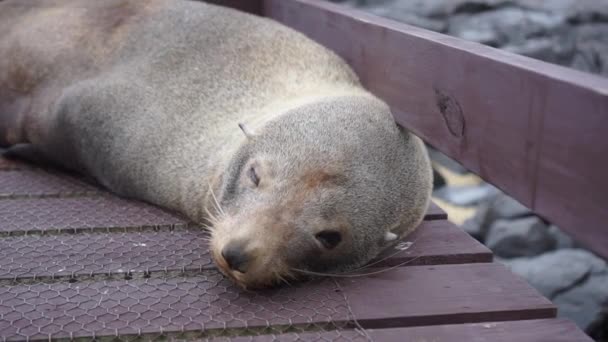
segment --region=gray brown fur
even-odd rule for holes
[[[220,269],[244,286],[265,285],[294,273],[293,269],[344,271],[363,265],[387,245],[382,238],[387,230],[408,234],[421,221],[430,198],[431,168],[421,140],[396,125],[387,106],[362,88],[353,72],[340,58],[302,35],[271,20],[200,2],[160,0],[51,1],[5,0],[0,5],[0,146],[28,143],[48,158],[91,176],[119,195],[140,199],[182,212],[196,222],[213,221],[211,250]],[[219,252],[230,241],[238,241],[254,260],[245,274],[229,271]],[[330,226],[344,233],[344,241],[333,250],[322,250],[313,234]],[[252,188],[245,173],[253,162],[258,169],[261,185]],[[215,206],[209,184],[226,214],[222,216]],[[242,122],[253,132],[249,138],[237,126]],[[210,219],[207,210],[220,217]]]

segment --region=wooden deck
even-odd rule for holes
[[[245,292],[235,287],[215,269],[208,254],[204,230],[176,215],[146,204],[120,199],[97,187],[55,170],[47,170],[0,158],[0,336],[7,341],[116,337],[148,340],[160,338],[197,340],[233,338],[238,341],[296,340],[457,341],[528,341],[590,341],[572,323],[555,319],[556,308],[523,281],[492,260],[489,250],[447,221],[444,213],[436,206],[430,207],[424,224],[397,250],[386,253],[398,253],[375,266],[375,270],[405,264],[377,275],[352,278],[326,278],[260,292]]]
[[[452,341],[592,341],[569,321],[556,318],[556,308],[524,281],[494,261],[489,250],[447,220],[444,212],[432,205],[420,229],[366,272],[384,271],[368,276],[319,279],[266,291],[246,292],[236,287],[216,270],[207,251],[205,231],[179,216],[143,203],[121,199],[65,173],[0,158],[0,341],[52,340],[233,340],[238,341],[353,340],[437,342]],[[608,81],[380,18],[318,0],[212,0],[273,18],[298,30],[337,52],[355,69],[365,86],[392,106],[397,122],[560,226],[601,255],[608,256],[606,228],[608,193],[605,131]]]

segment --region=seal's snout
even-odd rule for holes
[[[234,271],[237,271],[242,273],[246,273],[250,258],[244,247],[245,247],[242,243],[236,242],[231,242],[222,249],[221,254],[229,268]]]

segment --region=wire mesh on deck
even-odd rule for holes
[[[127,276],[137,272],[176,271],[200,270],[213,267],[207,248],[207,233],[200,227],[175,231],[153,231],[106,234],[42,235],[7,237],[0,239],[0,280],[11,280],[19,278],[43,278],[74,277],[84,275],[116,275]]]
[[[58,231],[90,230],[98,228],[108,229],[115,228],[124,228],[153,227],[186,226],[187,222],[181,218],[152,206],[142,203],[123,200],[115,197],[101,196],[90,198],[58,198],[7,200],[0,201],[0,216],[2,220],[0,224],[0,233],[7,235],[16,235],[35,232]]]
[[[23,284],[0,287],[0,335],[9,340],[114,336],[143,336],[151,339],[162,336],[178,339],[254,335],[264,335],[269,338],[280,333],[317,333],[349,327],[351,317],[347,302],[336,283],[331,280],[318,281],[293,287],[289,286],[262,292],[246,292],[237,288],[220,274],[214,271],[208,271],[204,274],[188,277],[158,278],[128,281],[124,280]]]
[[[39,197],[64,197],[90,195],[98,194],[102,191],[96,187],[83,182],[75,178],[63,176],[46,172],[39,170],[21,170],[17,171],[4,171],[0,172],[0,198],[16,198]]]

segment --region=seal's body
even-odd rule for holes
[[[300,34],[273,21],[225,8],[197,2],[164,0],[40,1],[4,0],[0,5],[0,145],[29,144],[49,159],[90,176],[118,195],[139,199],[182,212],[196,222],[211,222],[211,251],[220,269],[242,286],[263,286],[299,271],[348,271],[369,261],[397,235],[409,232],[422,220],[431,193],[431,168],[421,140],[396,126],[387,106],[362,88],[353,72],[339,57]]]

